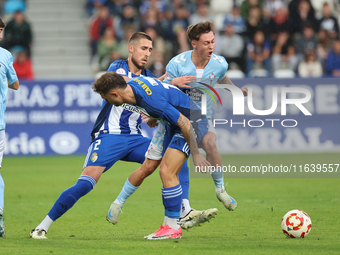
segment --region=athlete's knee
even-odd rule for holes
[[[159,161],[154,160],[146,159],[143,164],[141,168],[140,167],[141,174],[143,178],[143,179],[150,175],[156,170],[159,165]]]
[[[207,154],[210,154],[218,152],[218,150],[216,144],[216,140],[212,138],[213,139],[204,139],[203,142],[203,147]]]
[[[169,181],[175,178],[177,178],[177,177],[176,173],[169,168],[166,164],[164,164],[160,166],[160,170],[159,172],[161,179],[163,183],[167,181]]]

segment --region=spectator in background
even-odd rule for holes
[[[98,42],[103,35],[107,27],[114,29],[114,26],[113,21],[109,15],[109,11],[107,7],[103,6],[99,8],[99,11],[97,15],[91,19],[89,29],[90,36],[91,56],[92,58],[95,54],[96,56]]]
[[[26,53],[24,48],[20,48],[22,49],[17,52],[15,61],[13,62],[13,66],[16,72],[19,79],[33,80],[34,78],[34,74],[32,64]]]
[[[151,27],[155,29],[158,34],[160,34],[162,30],[161,25],[158,18],[159,16],[158,10],[153,8],[152,8],[148,10],[142,21],[142,26],[141,26],[143,31],[147,30],[146,29],[146,28]]]
[[[226,15],[226,16],[223,23],[225,29],[227,25],[230,24],[233,26],[234,32],[240,34],[244,32],[246,28],[245,26],[245,22],[244,18],[240,15],[240,9],[236,6],[234,6],[231,13]]]
[[[244,0],[241,5],[240,9],[240,13],[241,15],[244,19],[248,19],[249,14],[250,14],[249,12],[252,7],[259,7],[261,11],[263,8],[263,0]]]
[[[314,12],[311,6],[311,5],[310,1],[306,0],[300,0],[298,4],[298,8],[296,12],[296,10],[292,13],[290,13],[291,23],[291,31],[294,35],[294,33],[299,33],[301,34],[303,30],[303,25],[306,23],[310,23],[314,27],[315,31],[318,31],[318,23],[314,15]]]
[[[323,67],[324,72],[326,73],[326,69],[325,65],[328,54],[331,48],[331,40],[327,31],[321,29],[318,34],[319,42],[318,40],[317,51],[317,57],[318,59],[321,63]]]
[[[146,15],[149,10],[152,9],[158,10],[160,13],[164,13],[166,10],[166,5],[165,1],[159,0],[146,0],[148,1],[143,1],[140,6],[140,12],[143,16]]]
[[[150,27],[148,27],[147,29],[146,27],[145,33],[151,37],[153,46],[152,54],[150,55],[146,68],[151,70],[155,63],[155,55],[159,54],[163,56],[164,55],[165,56],[162,60],[167,59],[167,62],[173,56],[169,55],[169,51],[166,51],[166,47],[164,39],[158,35],[156,30],[154,28]],[[160,57],[157,57],[158,61],[160,60]]]
[[[301,60],[306,57],[305,56],[306,51],[311,49],[315,51],[317,48],[318,41],[317,40],[312,24],[308,23],[306,23],[303,28],[303,33],[298,39],[296,42],[295,46],[297,57],[298,55],[299,60]]]
[[[118,43],[115,37],[114,31],[111,27],[107,27],[102,38],[98,41],[97,50],[100,71],[106,71],[111,63],[121,58],[120,54],[118,52]]]
[[[198,5],[197,12],[191,15],[189,19],[189,24],[191,25],[196,24],[200,22],[204,22],[210,20],[210,21],[213,19],[211,15],[209,15],[209,9],[207,4],[203,2]]]
[[[278,33],[277,39],[274,43],[272,54],[272,66],[273,72],[274,72],[280,69],[287,69],[287,68],[293,71],[295,71],[297,67],[299,61],[298,58],[295,53],[295,49],[293,45],[293,41],[287,30],[283,30]]]
[[[263,10],[264,12],[268,12],[270,16],[273,16],[279,8],[280,9],[286,9],[287,6],[286,5],[285,1],[281,0],[264,0],[263,6]]]
[[[338,39],[336,39],[333,44],[332,50],[329,53],[326,62],[326,71],[328,75],[331,75],[335,77],[340,77],[340,40]]]
[[[125,35],[124,40],[122,40],[119,42],[118,51],[121,56],[121,59],[127,59],[129,55],[128,47],[129,43],[129,40],[132,35],[136,32],[136,30],[134,26],[129,26],[124,28],[124,33]]]
[[[278,31],[286,30],[288,31],[290,27],[287,9],[283,8],[278,8],[275,12],[273,16],[271,17],[269,22],[269,26],[268,31],[269,29],[270,38],[272,41],[276,41]]]
[[[86,5],[87,12],[89,16],[90,17],[94,15],[95,13],[96,8],[97,10],[101,8],[99,7],[105,6],[107,4],[108,0],[87,0]]]
[[[136,14],[134,7],[131,5],[125,5],[123,8],[122,15],[117,23],[119,24],[116,28],[116,34],[118,38],[120,40],[124,38],[124,28],[128,26],[133,26],[138,30],[139,30],[141,22],[137,15]]]
[[[173,30],[173,25],[174,15],[173,11],[169,9],[169,10],[166,11],[164,15],[160,17],[160,22],[161,30],[162,30],[159,34],[160,36],[171,44],[172,43],[176,40],[176,36]]]
[[[323,15],[320,21],[319,25],[320,29],[326,30],[331,38],[333,39],[338,38],[339,32],[339,27],[337,19],[332,15],[331,9],[328,2],[327,4],[327,2],[323,4],[323,8],[322,11]]]
[[[298,67],[298,74],[302,77],[321,77],[323,73],[322,65],[321,64],[316,58],[316,54],[314,49],[309,49],[305,52],[304,57],[305,57],[304,61],[301,61]]]
[[[20,11],[16,11],[13,18],[7,25],[5,30],[4,39],[4,48],[5,48],[10,51],[12,47],[18,46],[22,46],[25,50],[27,53],[29,58],[31,56],[32,36],[31,26],[30,25],[26,20],[24,14]]]
[[[230,66],[231,63],[236,63],[240,69],[244,72],[245,72],[245,66],[243,54],[244,47],[244,43],[243,39],[240,35],[235,33],[234,28],[232,24],[228,24],[225,28],[224,34],[218,38],[220,40],[216,40],[216,43],[215,52],[217,55],[221,55],[226,59]]]
[[[177,55],[183,52],[187,51],[191,49],[189,45],[188,38],[187,39],[186,29],[183,28],[179,26],[177,26],[176,28],[175,26],[175,31],[177,38],[177,44],[174,48],[173,50],[175,54],[173,55]]]
[[[270,42],[266,39],[264,33],[260,30],[255,33],[255,34],[253,39],[248,43],[247,48],[247,72],[248,76],[249,74],[253,69],[255,64],[262,67],[263,68],[269,73],[271,72],[270,53]]]
[[[267,29],[268,29],[263,22],[261,15],[261,12],[259,7],[251,7],[249,11],[249,15],[247,20],[246,23],[246,30],[245,34],[248,39],[250,39],[254,38],[256,31],[261,30],[266,34]]]
[[[189,25],[189,20],[190,12],[185,9],[184,5],[179,5],[175,11],[175,14],[173,24],[173,29],[177,35],[177,31],[179,31],[179,27],[184,29],[186,30]]]

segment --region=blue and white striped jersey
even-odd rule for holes
[[[6,108],[6,102],[7,102],[6,98],[8,90],[8,83],[12,84],[18,80],[16,73],[13,67],[13,59],[11,53],[3,48],[0,47],[0,130],[4,130],[5,128],[5,120],[4,115]]]
[[[198,71],[191,58],[192,50],[181,53],[178,55],[171,59],[166,67],[166,73],[165,77],[164,82],[170,83],[173,78],[184,76],[196,76],[196,81],[189,84],[191,87],[190,91],[184,89],[183,91],[188,94],[201,107],[201,96],[205,90],[210,90],[208,86],[214,87],[217,81],[223,79],[228,68],[228,64],[224,57],[218,55],[212,54],[212,56],[208,63],[202,71],[200,78],[198,75]],[[213,101],[212,96],[207,96],[207,118],[212,118],[212,112],[211,108]]]
[[[140,111],[134,106],[127,104],[117,107],[113,105],[108,103],[104,101],[103,106],[101,111],[97,118],[93,129],[91,133],[92,139],[95,139],[98,135],[102,133],[119,134],[141,134],[140,123],[141,125],[141,117],[139,113]],[[106,72],[114,71],[122,76],[126,76],[130,78],[139,77],[139,75],[136,75],[130,72],[127,60],[119,60],[112,63]],[[150,70],[144,69],[140,76],[156,77]]]

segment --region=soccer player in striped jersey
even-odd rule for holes
[[[164,140],[164,154],[162,160],[151,160],[160,163],[160,174],[163,185],[162,190],[163,203],[165,210],[164,222],[158,230],[144,238],[151,240],[159,239],[180,238],[182,235],[182,230],[178,223],[181,209],[182,193],[181,185],[178,179],[178,173],[191,152],[195,166],[204,167],[210,166],[210,163],[199,152],[197,145],[208,131],[208,120],[202,115],[201,110],[191,99],[176,87],[156,80],[148,77],[140,77],[129,80],[127,84],[121,76],[113,72],[109,72],[97,79],[93,85],[94,91],[98,93],[108,102],[117,106],[127,103],[135,106],[148,116],[155,119],[161,119],[167,122]],[[148,164],[146,159],[140,168]]]
[[[19,88],[19,81],[17,77],[16,73],[13,67],[13,59],[11,53],[3,48],[0,47],[0,102],[1,100],[0,107],[0,167],[0,171],[1,173],[1,165],[3,157],[5,142],[5,119],[4,115],[6,107],[6,97],[8,89],[9,88],[16,90]],[[3,179],[0,173],[0,238],[4,238],[5,236],[4,209],[4,189],[5,187]],[[6,25],[0,17],[0,39],[2,39],[2,32]]]
[[[120,106],[115,106],[104,101],[102,109],[98,116],[93,129],[91,133],[92,141],[87,154],[81,175],[76,184],[63,192],[61,194],[45,218],[36,228],[31,231],[30,236],[35,239],[46,239],[46,234],[51,224],[63,215],[67,211],[83,196],[92,190],[101,177],[102,173],[106,171],[119,160],[134,162],[143,163],[145,159],[145,154],[152,139],[142,136],[140,128],[141,121],[140,112],[136,107],[128,104]],[[129,59],[116,61],[109,67],[108,71],[115,71],[128,80],[133,77],[146,76],[156,77],[145,67],[152,50],[152,40],[146,33],[138,32],[132,35],[129,41]],[[128,178],[124,185],[126,194],[132,193],[139,187],[134,183],[130,183]],[[149,174],[155,169],[154,162],[150,161],[151,165],[147,165],[151,170],[146,169]],[[108,214],[108,221],[110,219]]]

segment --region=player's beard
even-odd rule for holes
[[[134,58],[133,55],[131,59],[131,60],[134,65],[139,69],[143,69],[142,70],[145,68],[145,64],[144,66],[139,64]]]

